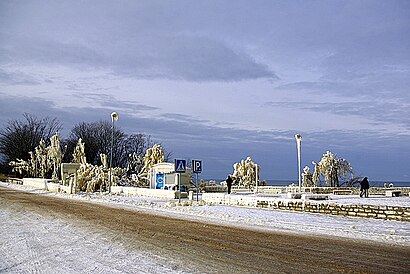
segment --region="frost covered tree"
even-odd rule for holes
[[[41,138],[39,145],[35,147],[34,151],[29,152],[30,157],[27,161],[20,159],[16,159],[16,161],[12,161],[8,164],[13,167],[13,171],[18,171],[22,175],[29,175],[29,176],[45,178],[49,176],[49,172],[53,166],[54,157],[52,154],[55,152],[50,152],[54,148],[51,146],[46,147],[45,141]],[[55,142],[55,140],[52,141]]]
[[[73,157],[72,163],[86,164],[87,160],[86,162],[85,145],[85,143],[81,141],[83,140],[80,138],[79,138],[76,146],[72,155]]]
[[[45,144],[45,141],[42,139],[40,142],[40,143],[35,149],[36,158],[37,162],[39,165],[39,169],[40,175],[42,178],[46,178],[47,173],[51,168],[51,163],[49,160],[48,153],[48,149]]]
[[[353,170],[350,164],[346,159],[340,158],[336,155],[329,151],[327,151],[323,156],[319,163],[313,162],[315,166],[315,170],[313,176],[313,180],[316,186],[319,181],[321,176],[325,177],[324,178],[325,184],[329,185],[333,187],[338,187],[340,186],[339,182],[339,178],[343,176],[347,176],[349,174],[353,176]]]
[[[305,187],[314,187],[316,185],[313,179],[313,175],[310,171],[310,168],[307,166],[305,166],[304,170],[303,168],[302,179],[302,186]]]
[[[246,160],[242,160],[238,163],[233,164],[234,170],[234,172],[232,176],[237,180],[238,180],[240,185],[245,187],[250,188],[256,184],[256,171],[258,175],[260,171],[260,166],[255,164],[251,158],[252,157],[247,157]]]
[[[79,191],[94,192],[100,190],[100,189],[107,190],[107,183],[109,179],[108,174],[106,167],[86,163],[80,165],[80,167],[77,171],[78,176],[77,181],[77,188]],[[115,167],[117,168],[112,168],[112,181],[115,185],[120,179],[122,175],[126,170],[121,168]]]
[[[164,150],[161,145],[157,144],[154,145],[154,146],[148,149],[147,150],[143,159],[144,164],[139,174],[138,175],[139,180],[146,181],[148,182],[150,179],[150,171],[153,165],[164,162],[165,160],[165,154]]]
[[[53,135],[50,139],[51,145],[47,148],[48,158],[49,160],[52,164],[53,168],[52,179],[57,182],[58,182],[59,176],[59,172],[62,159],[63,155],[60,144],[60,135],[58,131],[57,131],[55,135]]]

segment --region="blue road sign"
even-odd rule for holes
[[[185,173],[186,171],[186,160],[180,159],[175,159],[175,172],[178,173]]]
[[[201,173],[202,171],[202,161],[200,160],[192,160],[192,171],[195,173]]]

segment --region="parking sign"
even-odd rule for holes
[[[192,160],[192,171],[195,173],[201,173],[202,171],[202,161],[200,160]]]

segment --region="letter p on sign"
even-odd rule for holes
[[[202,161],[200,160],[192,160],[192,168],[194,173],[201,173],[202,171]]]

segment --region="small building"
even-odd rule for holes
[[[184,173],[175,173],[175,163],[159,163],[152,166],[151,170],[150,183],[150,189],[161,189],[178,190],[178,183],[180,180],[181,190],[186,191],[190,186],[190,181],[191,169],[187,167],[187,171]]]

